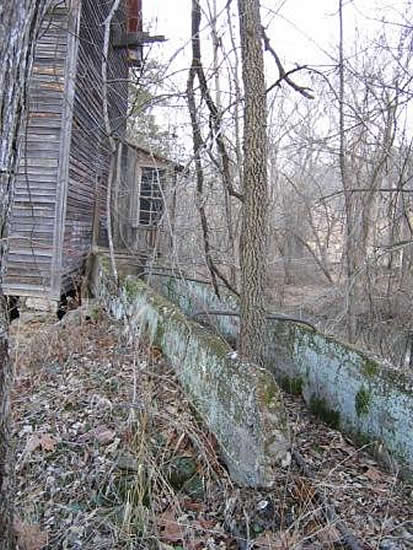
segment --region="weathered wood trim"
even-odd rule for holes
[[[32,285],[20,283],[18,289],[18,296],[31,297],[35,297],[44,296],[47,289],[42,285]],[[11,284],[5,284],[3,287],[4,294],[10,296],[16,295],[16,289],[15,285]]]
[[[130,196],[129,211],[128,216],[131,226],[133,225],[132,221],[137,219],[138,213],[138,203],[140,191],[140,168],[138,162],[138,157],[135,150],[128,146],[128,150],[127,161],[128,164],[127,169],[127,187],[129,190]]]
[[[65,103],[63,108],[62,125],[62,137],[60,145],[57,185],[55,224],[54,232],[53,255],[51,270],[51,287],[50,298],[60,298],[63,261],[63,244],[65,229],[66,199],[67,195],[69,175],[69,159],[70,153],[75,91],[75,84],[77,61],[77,55],[79,44],[79,36],[81,9],[81,0],[72,0],[69,16],[68,25],[68,44],[67,59],[65,67],[65,89],[64,93]]]
[[[138,47],[144,44],[167,41],[166,40],[165,36],[161,35],[151,36],[146,32],[138,31],[140,32],[126,32],[120,33],[114,31],[112,41],[114,48],[134,47]]]

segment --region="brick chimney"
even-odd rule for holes
[[[134,33],[138,32],[142,32],[143,28],[142,27],[142,0],[128,0],[128,24],[127,33],[131,32]]]
[[[142,0],[128,0],[127,9],[127,33],[142,33],[143,28],[142,25]],[[138,45],[137,47],[133,48],[128,48],[128,55],[129,61],[131,65],[140,66],[142,62],[143,56],[143,52],[142,45]]]

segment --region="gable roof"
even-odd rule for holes
[[[133,149],[150,157],[153,159],[163,163],[166,163],[174,167],[178,171],[183,171],[185,166],[172,160],[160,154],[155,152],[150,148],[139,145],[134,144],[129,141],[125,141],[121,141]]]

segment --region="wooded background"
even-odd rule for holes
[[[353,43],[345,42],[346,6],[343,0],[335,2],[337,39],[327,66],[295,65],[279,56],[276,34],[262,26],[258,0],[220,3],[216,0],[192,0],[191,28],[187,30],[192,49],[190,66],[182,65],[186,82],[172,80],[171,65],[158,63],[149,52],[141,69],[130,71],[130,108],[128,127],[130,141],[164,152],[187,167],[175,186],[177,208],[164,214],[172,248],[162,260],[190,275],[209,277],[218,292],[220,283],[241,297],[241,356],[260,363],[266,313],[276,311],[309,319],[321,329],[370,350],[403,368],[412,367],[412,246],[413,242],[412,163],[412,2],[398,2],[390,19],[377,19],[373,38],[359,30]],[[24,130],[27,92],[36,41],[49,0],[20,0],[0,4],[0,277],[4,277],[4,258],[7,248],[8,220]],[[15,546],[11,535],[13,464],[9,433],[9,395],[14,373],[8,357],[6,307],[1,299],[0,332],[0,548],[9,549]],[[168,128],[155,117],[159,105],[164,111],[186,108],[181,127]],[[160,261],[154,250],[154,266]],[[191,129],[192,143],[185,139]],[[111,127],[104,130],[111,138]]]

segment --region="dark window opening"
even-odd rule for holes
[[[148,225],[157,226],[161,219],[164,207],[162,188],[165,178],[165,170],[160,170],[156,168],[144,167],[142,170],[139,204],[139,223],[143,225]]]

